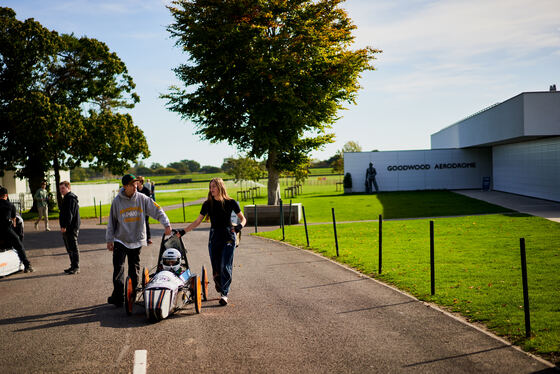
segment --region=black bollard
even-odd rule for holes
[[[531,336],[530,316],[529,297],[528,292],[527,269],[526,258],[525,243],[525,239],[520,237],[521,266],[522,270],[522,275],[523,293],[524,301],[525,323],[525,335],[528,340]]]
[[[303,215],[305,231],[307,243],[307,247],[309,247],[310,246],[308,233],[306,220],[305,209],[303,205],[302,207]]]
[[[434,253],[434,222],[430,220],[430,258],[431,280],[431,295],[435,295],[435,277],[434,270],[435,266]]]
[[[339,250],[337,237],[336,222],[335,217],[335,213],[334,208],[332,208],[332,212],[333,222],[334,231],[336,250],[336,254],[338,258],[339,256]]]
[[[382,215],[379,215],[379,220],[378,218],[379,226],[379,234],[378,232],[379,238],[379,269],[378,273],[381,274],[382,272]]]
[[[282,230],[283,239],[281,240],[285,240],[285,236],[284,221],[283,208],[282,199],[280,199],[280,223]]]

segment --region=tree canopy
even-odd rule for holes
[[[194,122],[197,135],[212,142],[227,142],[252,158],[267,158],[269,204],[277,204],[279,197],[279,176],[282,171],[297,172],[310,162],[310,152],[333,140],[334,135],[326,132],[338,118],[338,112],[347,103],[353,103],[359,87],[358,79],[361,72],[373,69],[374,54],[381,51],[368,47],[353,51],[349,49],[354,39],[352,31],[355,27],[340,5],[344,0],[176,0],[169,7],[175,22],[167,28],[178,44],[188,55],[188,61],[174,69],[178,78],[185,84],[181,87],[175,86],[164,97],[167,101],[167,108]]]
[[[115,112],[120,108],[131,108],[140,100],[134,91],[135,86],[123,62],[102,42],[90,38],[58,33],[47,29],[32,19],[17,21],[15,12],[9,8],[0,8],[0,170],[17,170],[17,176],[29,178],[31,191],[38,188],[47,171],[54,168],[58,184],[60,169],[78,166],[85,161],[97,168],[106,167],[114,173],[122,173],[130,166],[129,162],[141,156],[149,156],[148,146],[142,131],[133,124],[131,115]]]

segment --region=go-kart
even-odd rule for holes
[[[126,277],[124,292],[124,305],[127,315],[132,315],[134,303],[144,304],[147,319],[153,322],[162,320],[188,304],[194,303],[195,312],[200,314],[202,306],[202,300],[206,301],[208,294],[208,275],[206,269],[203,265],[201,276],[191,273],[187,259],[186,250],[181,239],[174,234],[178,231],[173,230],[173,234],[167,240],[163,234],[157,266],[153,268],[153,274],[144,266],[141,276],[141,288],[135,290],[130,277]],[[181,271],[179,275],[161,268],[161,258],[164,251],[173,247],[181,252]]]

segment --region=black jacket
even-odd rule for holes
[[[71,192],[68,192],[63,199],[61,208],[59,216],[60,228],[66,228],[66,230],[78,230],[80,227],[81,221],[80,217],[78,199],[76,195]]]

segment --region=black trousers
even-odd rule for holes
[[[134,248],[129,248],[118,242],[114,242],[113,257],[113,265],[114,269],[113,274],[113,284],[114,288],[112,296],[115,300],[122,301],[124,297],[125,267],[125,260],[128,256],[128,276],[131,278],[133,287],[138,288],[138,281],[140,277],[140,253],[142,247]]]
[[[75,268],[79,268],[79,257],[78,240],[78,236],[79,230],[73,229],[67,229],[65,233],[62,234],[65,246],[69,256],[70,260],[70,267],[74,269]]]
[[[19,237],[13,229],[11,225],[1,230],[1,235],[4,239],[5,243],[9,246],[13,247],[16,251],[20,260],[26,268],[29,266],[29,260],[28,260],[22,243]]]

